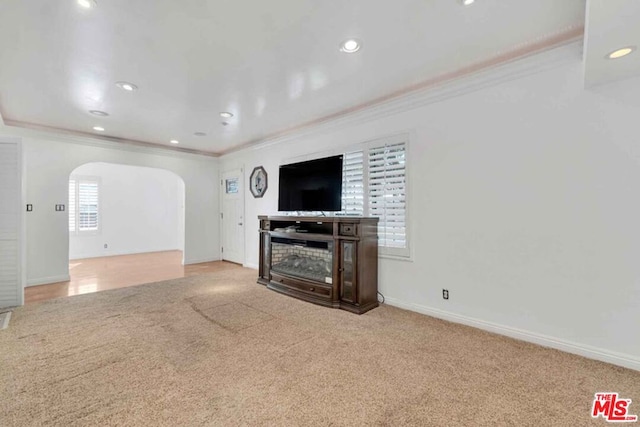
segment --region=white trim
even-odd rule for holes
[[[219,154],[174,147],[164,147],[150,143],[141,142],[91,135],[77,135],[67,131],[45,128],[38,128],[38,126],[26,127],[29,125],[19,122],[9,121],[5,121],[0,128],[3,132],[7,132],[25,138],[44,139],[62,143],[70,143],[101,148],[107,148],[147,154],[152,154],[175,158],[176,157],[191,159],[198,158],[202,160],[219,158]]]
[[[207,258],[191,260],[184,260],[184,264],[183,265],[197,264],[202,263],[217,261],[221,261],[221,257],[213,257],[211,258]]]
[[[76,262],[85,259],[90,259],[106,257],[120,256],[129,255],[144,254],[166,252],[175,251],[179,251],[183,252],[181,249],[173,247],[175,248],[155,249],[151,251],[143,248],[141,249],[131,249],[120,251],[112,251],[108,249],[99,254],[92,255],[70,256],[74,254],[70,254],[69,262]],[[79,235],[82,236],[83,234]]]
[[[287,142],[295,143],[302,137],[320,134],[379,119],[389,120],[390,116],[463,95],[489,87],[523,78],[580,61],[583,42],[580,38],[542,52],[536,52],[521,58],[484,69],[462,77],[436,85],[427,87],[370,107],[319,123],[305,127],[287,134],[266,139],[227,150],[221,153],[221,157],[236,155],[240,153],[257,150]]]
[[[19,263],[18,267],[20,284],[19,282],[18,302],[20,306],[24,305],[24,289],[26,286],[26,265],[27,253],[26,249],[27,245],[26,218],[26,185],[24,159],[22,142],[21,138],[17,138],[18,162],[18,170],[20,190],[20,214],[18,219],[19,223],[19,234],[18,243]]]
[[[413,253],[414,252],[410,249],[414,246],[410,246],[409,251],[409,255],[406,256],[402,255],[397,255],[386,253],[380,253],[379,251],[378,258],[381,259],[387,259],[391,260],[409,262],[413,262],[415,261]]]
[[[63,275],[46,277],[33,279],[29,279],[26,284],[26,287],[28,287],[54,283],[70,281],[70,277],[67,273],[67,275]]]
[[[473,327],[524,341],[574,354],[588,358],[635,370],[640,372],[640,359],[631,355],[613,352],[605,349],[590,346],[546,335],[506,326],[425,306],[413,303],[407,303],[395,298],[386,297],[385,302],[389,305],[405,309],[448,321]]]

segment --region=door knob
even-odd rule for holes
[[[241,222],[237,224],[240,226],[241,226],[244,224]]]

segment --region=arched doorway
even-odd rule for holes
[[[185,185],[183,179],[172,172],[162,169],[98,162],[83,164],[73,170],[69,177],[69,195],[68,210],[70,275],[74,275],[74,268],[83,269],[82,274],[87,274],[87,282],[79,285],[78,294],[98,290],[98,284],[91,269],[105,268],[109,259],[112,263],[124,256],[138,254],[156,254],[153,261],[165,265],[169,263],[176,266],[184,264]],[[133,258],[148,267],[144,257]],[[90,263],[89,259],[101,259],[106,261]],[[157,261],[159,253],[165,253],[164,257]],[[154,281],[152,276],[148,281]]]

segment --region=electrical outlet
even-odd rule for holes
[[[442,293],[443,299],[448,300],[449,298],[449,291],[447,289],[443,289]]]
[[[108,244],[105,243],[104,245],[104,249],[107,249],[108,248]]]

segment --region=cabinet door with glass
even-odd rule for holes
[[[259,275],[258,282],[267,285],[271,277],[270,275],[271,257],[271,241],[269,233],[263,230],[268,230],[269,226],[269,222],[261,221],[261,226],[260,239],[259,258],[260,256],[259,269]]]
[[[346,241],[341,241],[340,280],[341,285],[340,296],[342,301],[354,304],[358,302],[357,295],[357,268],[356,264],[357,256],[357,242],[353,241]]]

